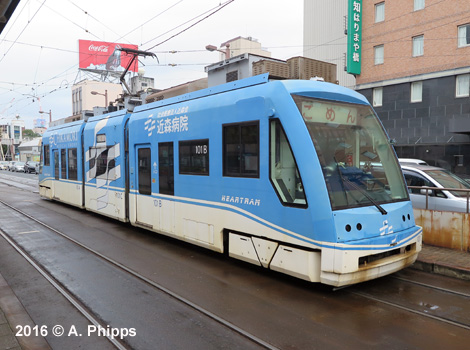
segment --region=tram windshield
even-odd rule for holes
[[[374,205],[384,214],[386,213],[381,204],[409,199],[400,168],[394,152],[385,133],[374,112],[370,106],[344,103],[314,99],[297,95],[292,95],[302,115],[314,145],[323,170],[333,210],[355,207]]]

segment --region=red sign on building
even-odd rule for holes
[[[137,45],[104,42],[84,40],[79,40],[79,68],[86,69],[104,71],[118,71],[116,72],[124,71],[132,57],[133,56],[128,55],[120,50],[122,48],[138,49]],[[138,60],[135,60],[131,67],[130,66],[129,71],[136,72],[138,71]]]

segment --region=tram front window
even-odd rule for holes
[[[340,209],[363,206],[376,205],[382,213],[386,213],[380,205],[386,203],[409,199],[400,168],[393,150],[382,127],[370,106],[319,100],[297,95],[292,95],[304,120],[315,148],[322,167],[331,203],[333,209]]]

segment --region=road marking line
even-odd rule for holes
[[[40,231],[35,230],[33,231],[28,231],[22,232],[18,232],[18,234],[26,234],[33,233],[37,233]]]

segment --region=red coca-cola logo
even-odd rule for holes
[[[109,46],[103,45],[95,46],[92,44],[91,44],[88,49],[89,51],[102,52],[107,53],[108,51]]]

